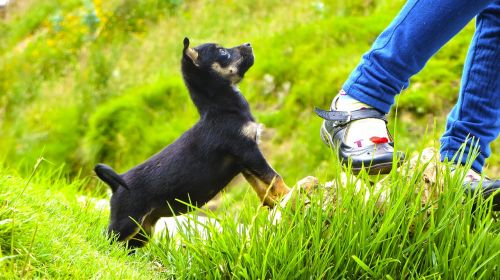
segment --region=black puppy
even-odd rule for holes
[[[108,230],[109,235],[117,235],[119,241],[127,241],[130,248],[142,247],[147,241],[147,237],[159,218],[185,213],[190,210],[182,201],[201,206],[210,200],[220,191],[238,174],[242,173],[257,193],[263,204],[271,207],[290,190],[279,175],[274,171],[264,158],[257,144],[257,140],[259,127],[251,113],[247,102],[235,85],[242,80],[245,73],[254,63],[253,51],[249,43],[228,49],[212,43],[203,44],[195,48],[189,48],[189,39],[185,38],[181,64],[183,77],[192,99],[200,114],[200,120],[173,143],[141,164],[120,175],[108,166],[99,163],[94,169],[99,178],[112,188],[110,224]]]

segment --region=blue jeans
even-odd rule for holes
[[[479,154],[471,167],[480,173],[486,159],[491,154],[490,143],[496,139],[500,131],[500,1],[472,0],[412,0],[407,2],[400,12],[376,40],[369,51],[363,55],[361,62],[350,75],[343,88],[350,96],[387,113],[394,102],[395,96],[408,86],[410,77],[420,71],[431,57],[472,19],[476,16],[476,30],[472,40],[464,66],[458,102],[448,116],[446,130],[441,139],[440,151],[442,160],[452,158],[467,139],[472,137],[479,142]],[[466,158],[472,150],[470,144],[465,151]]]

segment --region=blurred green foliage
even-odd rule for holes
[[[423,169],[422,164],[408,175],[395,173],[382,183],[391,190],[391,205],[382,216],[377,206],[377,194],[367,200],[355,190],[354,182],[349,182],[339,191],[345,199],[324,209],[311,202],[312,211],[292,217],[289,222],[270,227],[266,210],[258,206],[258,199],[249,187],[233,188],[224,195],[217,217],[226,230],[216,230],[210,243],[192,232],[183,239],[157,240],[133,257],[119,246],[109,246],[104,234],[108,213],[89,202],[95,197],[106,198],[107,187],[88,176],[95,162],[106,162],[121,172],[142,161],[173,141],[197,121],[198,116],[180,76],[180,61],[183,37],[189,36],[194,45],[210,41],[229,46],[251,41],[256,53],[256,63],[241,84],[241,90],[248,99],[254,114],[265,126],[262,145],[265,154],[290,185],[306,175],[315,175],[322,181],[340,182],[339,165],[319,137],[320,119],[313,114],[313,106],[327,108],[351,70],[379,33],[389,23],[405,1],[345,0],[330,1],[279,0],[143,0],[13,0],[0,24],[0,275],[9,278],[115,278],[140,279],[205,277],[278,278],[345,275],[378,278],[402,275],[407,277],[494,278],[498,273],[498,227],[494,216],[479,220],[472,214],[470,201],[462,204],[461,176],[444,173],[443,195],[423,208],[420,201]],[[456,100],[463,62],[474,27],[471,23],[429,62],[426,68],[412,79],[410,87],[398,99],[389,125],[396,133],[398,147],[410,152],[437,145],[447,113]],[[487,172],[494,176],[500,175],[500,142],[495,141]],[[235,232],[238,222],[253,226],[248,239]],[[41,165],[32,166],[41,155],[47,160]],[[339,209],[341,215],[328,215]]]
[[[404,1],[283,1],[245,0],[241,1],[123,0],[44,1],[18,0],[10,7],[6,18],[0,21],[0,158],[20,169],[31,165],[40,154],[55,164],[65,163],[68,174],[88,173],[96,162],[105,162],[122,171],[142,161],[173,141],[196,121],[197,114],[182,83],[179,60],[184,36],[189,36],[194,44],[214,41],[229,46],[249,41],[253,44],[256,54],[256,63],[240,86],[249,100],[254,114],[267,128],[262,148],[277,170],[292,181],[305,175],[327,173],[331,154],[323,145],[317,134],[321,120],[313,115],[312,107],[317,106],[326,108],[351,70],[379,33],[391,20]],[[398,98],[397,130],[399,146],[410,151],[417,148],[415,139],[421,139],[428,126],[438,132],[427,144],[433,145],[443,128],[446,115],[457,98],[462,65],[474,27],[470,24],[432,59],[424,70],[412,79],[410,88]],[[493,145],[493,155],[489,162],[489,173],[500,173],[499,141]]]

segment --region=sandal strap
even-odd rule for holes
[[[358,110],[352,111],[338,111],[334,110],[328,111],[315,107],[315,113],[320,117],[326,120],[335,121],[339,125],[343,125],[355,120],[365,119],[370,118],[375,118],[384,120],[387,124],[387,115],[375,109],[371,108],[366,108]]]

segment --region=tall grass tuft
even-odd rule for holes
[[[422,177],[429,162],[423,162],[415,168],[394,172],[382,181],[382,188],[377,190],[367,175],[341,183],[337,178],[327,186],[323,185],[313,194],[306,198],[310,201],[307,207],[302,203],[285,207],[281,221],[276,224],[271,223],[273,218],[266,209],[255,206],[255,199],[248,199],[253,193],[247,193],[241,211],[235,215],[230,209],[220,209],[215,213],[204,213],[214,221],[201,224],[195,216],[191,216],[192,223],[180,224],[181,230],[176,236],[167,235],[152,242],[147,251],[151,258],[160,261],[172,277],[195,279],[202,277],[209,279],[233,278],[242,279],[338,279],[382,278],[393,279],[423,278],[466,279],[494,279],[499,277],[500,245],[500,228],[495,216],[491,211],[491,201],[464,197],[463,186],[464,172],[450,173],[449,168],[443,168],[437,173],[438,183],[433,188],[440,190],[438,194],[427,199],[424,192],[429,190]],[[382,192],[390,193],[381,203]]]

